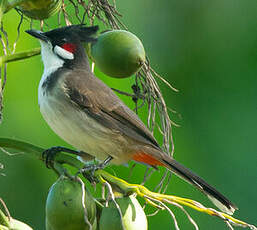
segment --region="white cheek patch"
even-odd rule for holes
[[[74,59],[74,57],[73,53],[70,52],[64,49],[59,46],[56,45],[54,48],[54,52],[58,55],[64,59],[68,59],[70,60]]]

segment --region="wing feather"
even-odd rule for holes
[[[85,70],[73,70],[72,73],[70,72],[66,75],[65,82],[65,86],[67,95],[75,106],[77,106],[90,116],[94,118],[98,122],[107,127],[111,129],[115,132],[121,133],[121,135],[125,135],[137,141],[154,146],[155,148],[160,149],[159,145],[152,134],[149,130],[134,112],[125,105],[114,93],[109,87],[91,73]]]

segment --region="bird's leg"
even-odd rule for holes
[[[99,163],[100,164],[87,165],[83,167],[80,171],[81,173],[90,171],[94,172],[99,169],[104,169],[110,162],[113,158],[112,156],[108,156],[104,161]]]
[[[79,174],[80,173],[87,179],[91,182],[95,182],[96,181],[94,176],[94,172],[100,169],[104,169],[110,162],[113,158],[112,156],[108,156],[104,161],[98,164],[88,165],[84,166],[83,168],[79,170]]]
[[[42,154],[42,157],[48,169],[49,168],[53,168],[54,158],[55,160],[56,155],[61,152],[72,153],[70,154],[80,155],[78,156],[82,155],[83,152],[74,150],[64,147],[59,146],[55,146],[45,150]]]

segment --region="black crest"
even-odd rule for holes
[[[75,40],[79,40],[81,42],[93,42],[97,40],[96,37],[96,32],[98,31],[99,27],[97,26],[85,26],[84,24],[80,24],[78,25],[74,25],[58,28],[44,33],[44,35],[51,39],[53,43],[61,40],[66,39],[67,41],[77,39]]]

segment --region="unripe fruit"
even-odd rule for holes
[[[47,198],[46,205],[46,230],[86,230],[90,229],[89,225],[85,222],[85,214],[88,220],[93,227],[92,229],[95,230],[97,225],[96,220],[96,207],[93,198],[89,192],[84,188],[84,202],[86,209],[86,213],[82,204],[83,197],[82,186],[78,181],[75,181],[63,176],[61,176],[51,187]]]
[[[32,230],[32,228],[26,224],[22,222],[15,219],[11,218],[9,225],[10,223],[10,230]]]
[[[128,197],[118,198],[115,199],[119,206],[122,213],[122,220],[124,228],[124,229],[122,227],[122,225],[119,211],[113,201],[110,201],[108,207],[104,207],[101,214],[99,224],[99,230],[141,230],[147,230],[147,219],[143,209],[135,197],[133,195]]]
[[[34,19],[41,20],[46,19],[52,16],[57,13],[60,9],[62,4],[62,0],[28,0],[26,1],[25,1],[19,5],[19,9],[28,17]]]
[[[0,230],[9,230],[9,228],[5,226],[1,225],[0,226]]]
[[[32,228],[26,224],[11,217],[8,218],[0,209],[0,230],[32,230]]]
[[[144,48],[140,40],[133,34],[127,31],[123,30],[113,30],[102,33],[98,36],[97,42],[91,44],[91,49],[89,55],[93,60],[98,68],[104,73],[109,76],[119,78],[123,78],[128,77],[132,75],[137,72],[145,61],[145,53]]]

